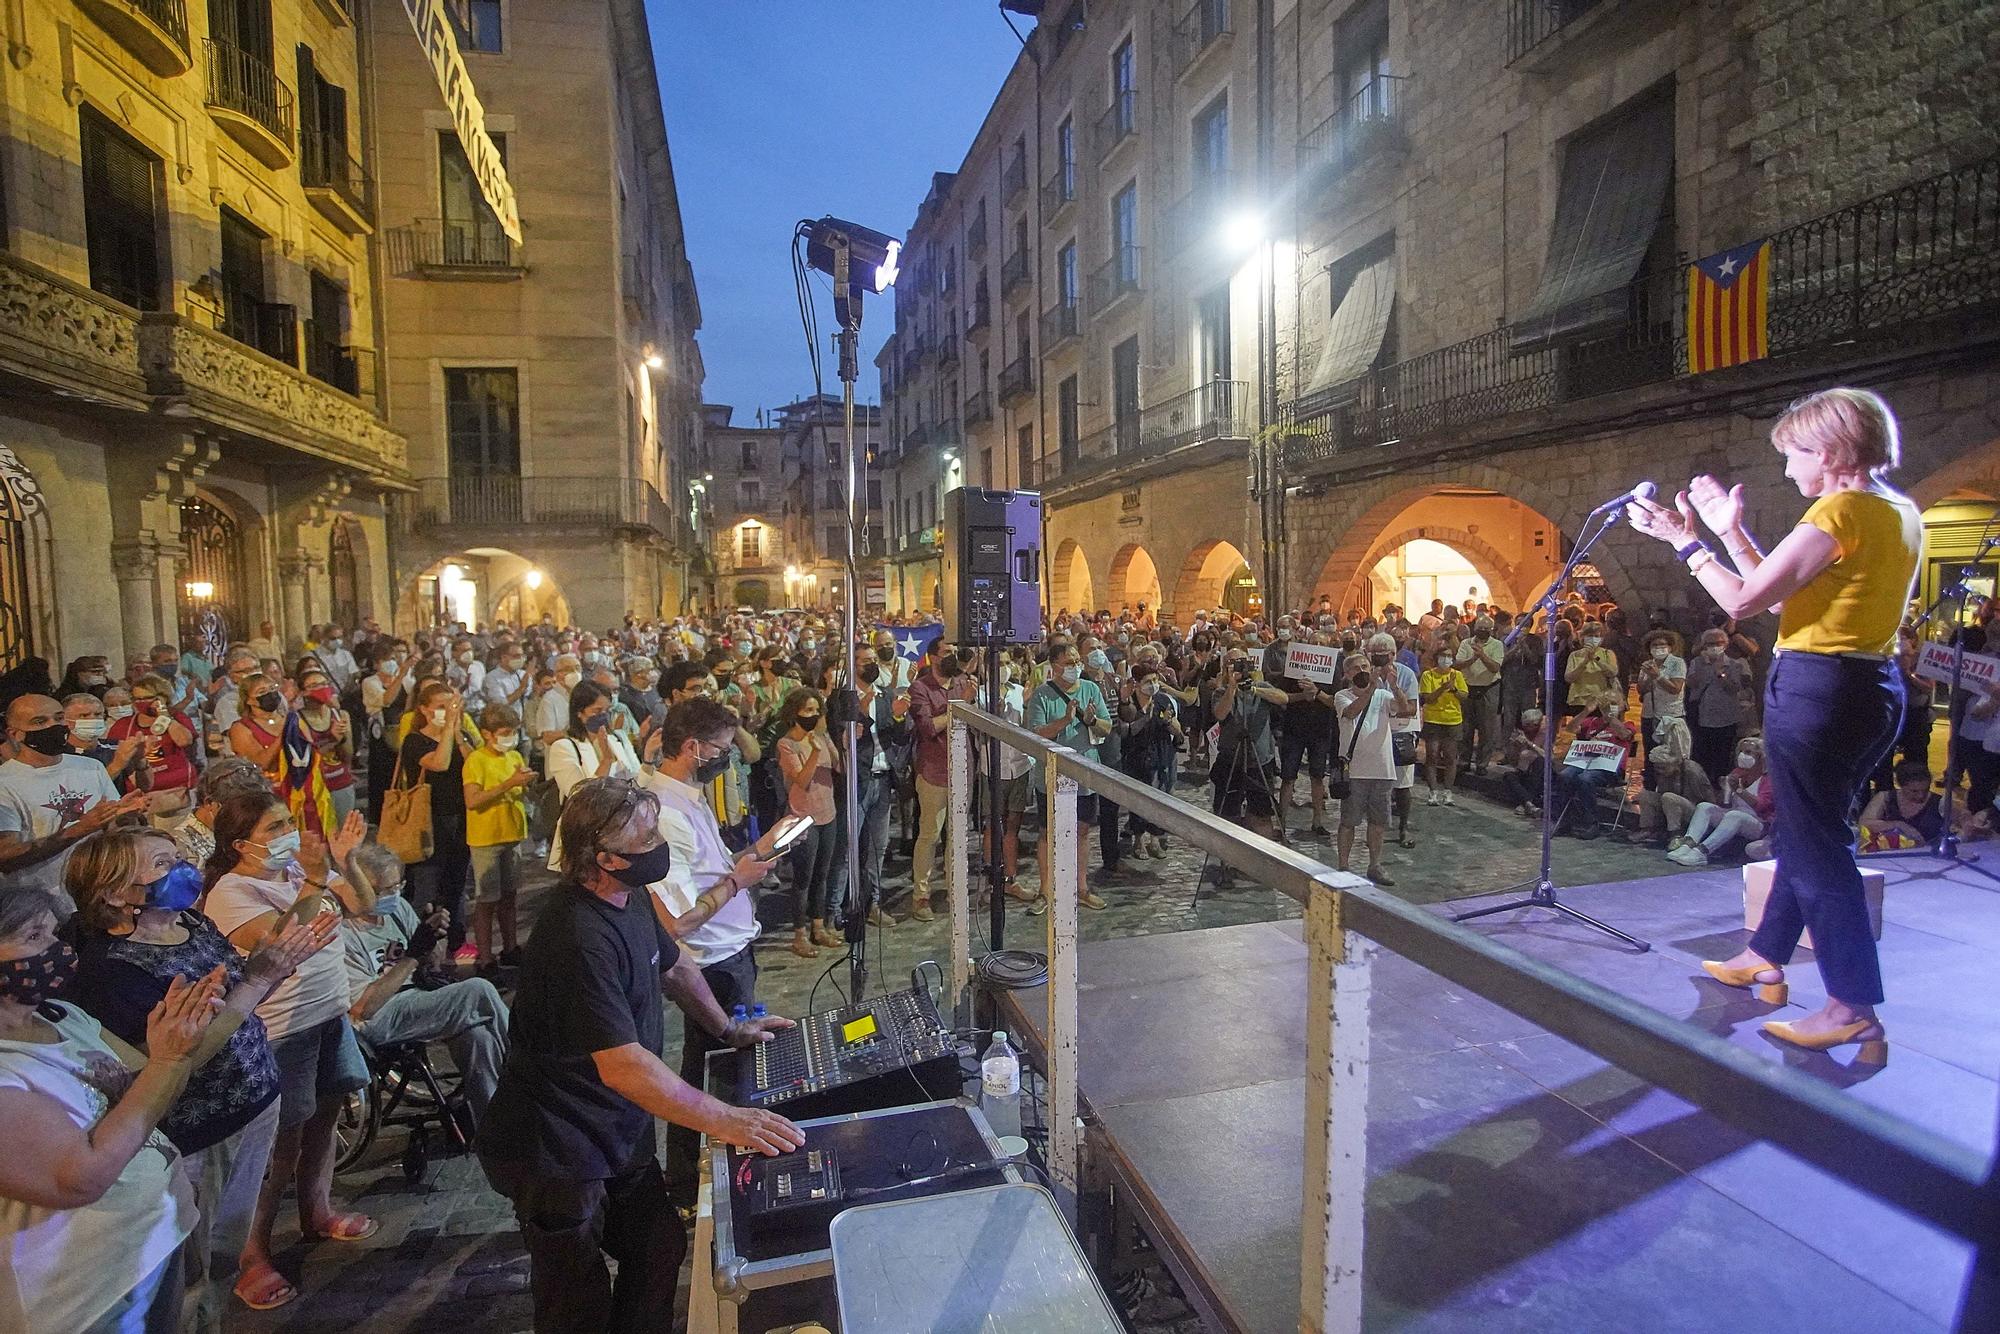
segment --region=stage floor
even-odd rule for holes
[[[1366,1263],[1367,1325],[1372,1329],[1462,1331],[1803,1329],[1861,1334],[1950,1329],[1970,1249],[1896,1212],[1393,955],[1378,951],[1374,971]],[[1297,1329],[1304,1049],[1302,924],[1294,921],[1093,942],[1080,950],[1081,1087],[1119,1169],[1168,1216],[1177,1249],[1239,1327],[1262,1332]],[[1781,1049],[1757,1030],[1771,1009],[1699,975],[1697,959],[1730,955],[1745,941],[1738,869],[1565,890],[1572,904],[1651,941],[1655,951],[1642,956],[1593,931],[1533,910],[1472,924],[1498,940],[1847,1089],[1849,1094],[1990,1153],[2000,1104],[2000,885],[1923,861],[1887,863],[1883,952],[1891,1062],[1869,1078],[1845,1065],[1853,1049],[1827,1057]],[[1808,952],[1789,969],[1794,1013],[1824,1000]],[[1039,1046],[1045,1000],[1040,989],[1010,994],[1015,1020]]]

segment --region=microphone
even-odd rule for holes
[[[1658,486],[1649,479],[1638,483],[1625,493],[1601,505],[1592,511],[1593,515],[1623,508],[1635,500],[1652,500],[1658,493]]]

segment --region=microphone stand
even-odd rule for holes
[[[1869,861],[1886,861],[1918,858],[1944,861],[1953,867],[1968,869],[1992,881],[2000,882],[2000,874],[1980,864],[1979,854],[1962,852],[1952,818],[1956,782],[1945,782],[1940,802],[1941,831],[1934,843],[1920,847],[1862,854]],[[1969,580],[1977,575],[1980,564],[2000,543],[2000,533],[1991,520],[1975,554],[1960,571],[1958,579],[1943,589],[1917,620],[1914,628],[1921,632],[1945,606],[1956,601],[1961,606],[1970,593]],[[1952,657],[1947,718],[1947,773],[1951,773],[1951,758],[1962,718],[1959,704],[1965,654],[1962,623],[1958,632],[1951,637]]]
[[[855,432],[855,385],[858,378],[858,332],[862,321],[863,286],[851,272],[851,243],[843,230],[833,239],[835,309],[837,325],[838,378],[842,381],[846,514],[845,535],[845,595],[843,609],[844,660],[841,687],[848,718],[842,736],[842,792],[847,816],[844,858],[847,904],[843,935],[847,947],[852,1001],[861,1001],[867,982],[867,895],[862,884],[860,851],[862,816],[859,806],[859,740],[862,728],[855,702],[858,690],[857,659],[858,610],[861,593],[856,534],[864,512],[860,503],[859,448]]]
[[[1650,944],[1561,902],[1552,875],[1553,836],[1556,818],[1553,787],[1556,710],[1553,703],[1556,678],[1556,652],[1553,628],[1557,605],[1574,572],[1597,541],[1621,519],[1626,501],[1622,499],[1598,513],[1604,516],[1596,528],[1585,527],[1566,562],[1535,607],[1530,609],[1505,642],[1509,648],[1528,630],[1537,612],[1546,612],[1548,624],[1544,631],[1543,718],[1541,741],[1543,761],[1539,872],[1535,880],[1511,886],[1497,892],[1528,890],[1526,896],[1452,915],[1455,923],[1526,908],[1546,908],[1623,941],[1642,953],[1650,951]]]

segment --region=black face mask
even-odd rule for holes
[[[720,777],[727,771],[730,765],[730,755],[726,752],[711,759],[699,762],[694,770],[697,781],[704,783],[711,782]]]
[[[816,729],[821,721],[821,716],[817,714],[808,715],[800,714],[797,720],[800,727],[809,732]]]
[[[647,852],[633,853],[612,853],[625,859],[629,865],[617,869],[603,868],[608,875],[629,888],[641,889],[664,878],[671,868],[671,846],[663,841],[659,846]]]
[[[40,1006],[63,990],[73,980],[77,970],[78,958],[73,948],[59,939],[39,954],[0,963],[0,996],[22,1004]]]
[[[68,727],[59,722],[24,733],[23,742],[28,748],[46,756],[60,756],[68,751]]]
[[[256,699],[257,706],[267,712],[277,712],[282,703],[282,696],[280,692],[274,691],[267,691],[260,694]]]

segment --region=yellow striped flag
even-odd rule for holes
[[[1689,267],[1686,321],[1689,373],[1698,374],[1762,358],[1768,354],[1767,327],[1771,246],[1768,240],[1748,244],[1698,260]]]

